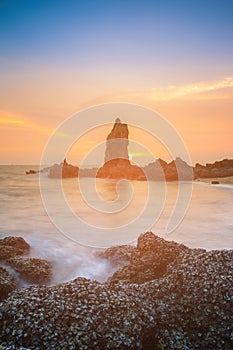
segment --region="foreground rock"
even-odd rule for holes
[[[167,271],[169,264],[176,260],[183,255],[191,252],[191,249],[181,244],[174,242],[165,241],[165,240],[155,235],[151,232],[147,232],[139,237],[137,243],[137,247],[134,253],[131,257],[129,264],[116,271],[113,275],[109,280],[109,282],[114,283],[122,282],[127,283],[135,283],[140,284],[151,280],[158,279],[164,275]]]
[[[123,265],[127,264],[130,260],[132,256],[136,251],[136,248],[132,246],[126,245],[119,245],[121,246],[111,247],[109,248],[104,251],[98,252],[96,255],[101,258],[109,260],[112,264],[119,265]]]
[[[0,247],[9,247],[9,246],[17,249],[21,249],[23,251],[23,255],[24,254],[28,253],[30,249],[30,245],[23,239],[25,238],[19,237],[14,237],[10,236],[2,239],[0,239]]]
[[[21,278],[30,283],[42,284],[45,283],[49,282],[51,278],[51,264],[47,260],[35,258],[16,257],[7,260],[7,264],[13,268],[15,269],[15,271],[19,273]]]
[[[0,279],[0,299],[4,298],[13,290],[21,285],[21,283],[25,281],[29,283],[43,284],[49,282],[51,278],[51,264],[46,260],[34,258],[30,258],[26,256],[30,250],[30,245],[21,237],[10,236],[0,240],[0,260],[4,261],[4,265],[9,267],[17,272],[20,278],[17,283],[13,275],[10,274],[4,267],[0,265],[0,270],[1,274]]]
[[[38,287],[34,286],[15,292],[2,304],[0,318],[0,339],[3,344],[11,344],[24,346],[33,349],[104,349],[138,349],[143,348],[146,338],[142,336],[154,325],[154,307],[149,303],[141,300],[139,291],[135,288],[127,288],[120,286],[113,288],[107,285],[80,278],[74,281],[51,287]]]
[[[0,266],[0,300],[2,300],[11,292],[16,288],[16,282],[13,276],[9,274],[7,270],[4,267]]]
[[[8,298],[1,303],[0,322],[0,343],[4,346],[25,347],[31,349],[104,349],[159,349],[174,350],[181,349],[192,350],[197,349],[220,350],[229,350],[233,348],[233,317],[232,313],[233,301],[233,271],[232,267],[233,255],[233,250],[214,251],[208,252],[197,249],[191,249],[173,242],[168,242],[150,233],[143,234],[138,240],[137,249],[144,267],[153,261],[149,253],[161,260],[164,253],[169,261],[166,265],[166,271],[159,272],[155,280],[153,269],[144,271],[144,275],[148,274],[147,282],[138,284],[126,283],[100,283],[82,278],[55,286],[33,286],[13,292]],[[138,258],[133,251],[129,265],[133,265]],[[172,258],[169,256],[175,251]]]

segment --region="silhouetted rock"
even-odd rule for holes
[[[14,278],[4,267],[0,266],[0,300],[1,300],[7,297],[8,294],[13,291],[16,287],[16,282]]]
[[[49,177],[52,178],[73,178],[78,177],[79,172],[79,168],[70,164],[67,163],[66,158],[63,163],[59,164],[55,164],[49,168]]]
[[[233,176],[233,159],[225,159],[221,161],[217,161],[211,164],[212,163],[207,163],[206,165],[202,165],[198,163],[195,165],[194,170],[195,178],[219,178],[224,177]]]
[[[128,160],[129,159],[128,152],[128,142],[129,144],[128,137],[129,133],[127,124],[123,124],[119,118],[117,118],[113,127],[113,128],[110,133],[107,137],[106,143],[105,158],[105,163],[112,160],[117,159],[124,159]]]
[[[16,257],[6,260],[7,264],[13,268],[19,273],[21,278],[28,282],[33,283],[40,284],[49,282],[49,281],[51,277],[51,264],[49,261],[42,259],[34,258]]]
[[[97,176],[99,178],[123,179],[133,180],[144,181],[146,180],[146,177],[143,171],[140,167],[131,164],[129,160],[125,159],[113,159],[104,164],[98,171]]]

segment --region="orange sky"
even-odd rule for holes
[[[45,146],[50,135],[58,125],[76,111],[97,104],[116,101],[129,102],[143,105],[153,109],[169,120],[180,134],[190,153],[193,163],[212,161],[232,156],[233,144],[232,132],[233,128],[233,77],[228,77],[217,80],[193,82],[189,84],[144,90],[137,90],[117,91],[100,95],[96,92],[97,97],[93,98],[93,92],[82,96],[77,103],[75,96],[75,87],[69,86],[68,92],[63,97],[63,91],[58,91],[56,96],[48,94],[47,101],[46,96],[47,90],[42,88],[34,95],[34,99],[23,91],[20,97],[16,96],[17,104],[17,109],[23,111],[19,114],[14,110],[0,110],[0,136],[1,164],[38,164]],[[77,144],[76,151],[71,151],[69,160],[73,163],[79,164],[83,156],[98,143],[104,141],[111,128],[110,126],[88,133],[82,137]],[[145,133],[130,129],[130,138],[143,144],[151,150],[156,157],[161,157],[168,160],[169,156],[164,148],[159,146],[158,142]],[[46,100],[38,111],[38,102],[41,98]],[[37,113],[31,113],[34,109]],[[131,153],[135,151],[130,148]]]

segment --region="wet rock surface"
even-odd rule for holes
[[[6,298],[9,293],[13,290],[21,285],[21,282],[25,281],[28,283],[44,284],[49,282],[51,277],[51,264],[46,260],[42,259],[32,258],[25,256],[29,253],[30,249],[30,245],[21,237],[16,237],[10,236],[4,238],[0,240],[0,258],[3,262],[4,266],[0,266],[0,300]],[[16,273],[17,277],[17,282],[12,273]],[[10,267],[9,272],[6,268]]]
[[[97,254],[96,255],[101,258],[109,260],[112,264],[123,265],[127,264],[130,260],[132,256],[136,251],[136,247],[128,245],[121,245],[119,246],[111,247],[107,249],[104,251],[97,252]]]
[[[2,247],[11,247],[16,249],[20,249],[23,251],[23,255],[24,254],[28,253],[30,249],[30,245],[23,239],[25,238],[19,237],[14,237],[11,236],[0,239],[0,247],[2,251]]]
[[[51,264],[47,260],[35,258],[15,257],[16,258],[11,258],[6,261],[8,265],[15,269],[15,271],[19,273],[21,277],[22,278],[26,281],[32,283],[39,283],[37,284],[45,283],[49,282],[49,281],[51,277]]]
[[[139,257],[146,265],[146,259],[151,262],[150,250],[154,255],[154,259],[162,259],[158,252],[162,251],[169,260],[169,249],[172,257],[166,266],[166,270],[154,277],[154,270],[144,270],[144,275],[148,273],[151,279],[146,282],[134,283],[122,283],[122,279],[117,283],[100,283],[83,278],[53,286],[31,286],[14,292],[0,304],[0,342],[3,346],[22,347],[33,349],[174,349],[205,349],[212,350],[221,349],[230,350],[233,346],[233,318],[232,314],[233,300],[233,250],[213,251],[207,252],[200,249],[191,249],[174,242],[167,242],[149,232],[139,237],[137,247],[137,253],[142,255],[132,254],[129,265],[137,264]]]
[[[114,283],[122,282],[127,283],[135,283],[139,284],[162,277],[167,271],[169,264],[181,256],[186,253],[190,253],[191,249],[182,244],[167,241],[155,235],[151,232],[147,232],[139,237],[137,242],[137,246],[134,252],[131,256],[129,264],[116,271],[113,275],[109,280],[109,282]]]
[[[0,266],[0,300],[4,299],[6,296],[16,288],[16,282],[14,278],[4,267]]]

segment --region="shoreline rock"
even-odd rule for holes
[[[0,260],[3,261],[4,265],[13,269],[19,276],[19,281],[15,279],[13,275],[9,272],[8,272],[4,266],[0,265],[0,270],[1,274],[0,279],[0,300],[6,298],[9,293],[13,290],[20,286],[22,282],[27,281],[25,282],[36,284],[42,284],[47,283],[51,280],[52,267],[50,262],[44,259],[32,258],[27,256],[30,250],[30,245],[21,237],[14,236],[11,236],[0,239]]]
[[[22,346],[33,350],[38,348],[48,350],[53,348],[74,349],[159,349],[163,348],[167,350],[187,349],[230,350],[233,345],[233,317],[232,313],[233,299],[233,271],[232,267],[233,255],[233,250],[215,250],[208,252],[202,249],[192,249],[178,243],[166,241],[150,232],[140,235],[137,243],[136,252],[132,252],[127,266],[139,267],[147,278],[142,279],[136,272],[137,283],[132,283],[132,277],[126,284],[120,279],[114,283],[101,283],[83,278],[78,278],[72,281],[52,286],[32,286],[12,292],[1,304],[0,321],[0,344],[18,347]],[[108,259],[115,255],[116,249],[113,255],[108,252]],[[167,263],[162,259],[165,255]]]

